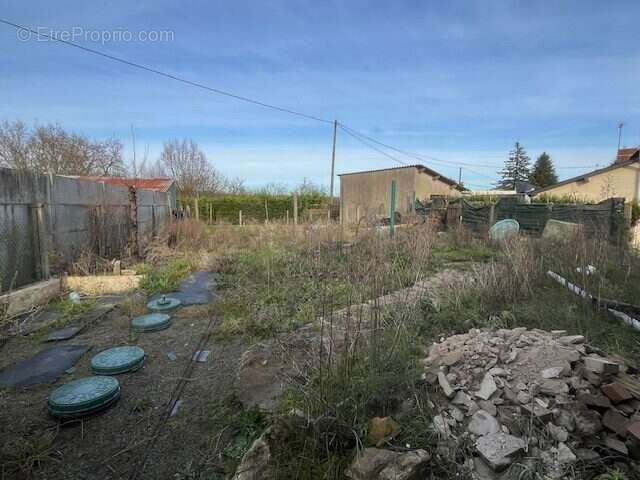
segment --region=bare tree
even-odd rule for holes
[[[256,193],[260,194],[271,195],[285,195],[289,193],[289,188],[287,184],[280,182],[269,182],[256,190]]]
[[[160,164],[176,182],[179,190],[186,195],[193,195],[207,192],[216,193],[223,190],[225,179],[208,161],[205,154],[192,139],[185,139],[181,140],[173,139],[165,143],[160,158]]]
[[[67,174],[74,175],[123,175],[124,167],[122,159],[122,144],[114,137],[101,141],[93,141],[84,136],[66,132],[61,126],[57,125],[42,126],[29,130],[23,122],[17,121],[12,123],[4,122],[0,125],[0,165],[18,169],[31,169],[41,173]]]
[[[18,121],[11,123],[5,121],[0,124],[0,166],[17,169],[28,169],[33,167],[33,160],[30,149],[30,134],[24,122]]]
[[[328,189],[324,186],[313,182],[304,178],[302,183],[296,188],[297,192],[304,194],[310,194],[327,195]]]
[[[244,184],[244,180],[238,177],[234,177],[232,178],[226,178],[224,182],[224,186],[223,190],[225,194],[226,193],[233,195],[238,195],[247,193],[247,189]]]

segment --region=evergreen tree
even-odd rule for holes
[[[521,146],[519,142],[516,142],[513,150],[509,151],[509,156],[505,163],[503,170],[500,173],[501,179],[497,184],[497,188],[511,190],[515,189],[516,182],[527,182],[530,176],[529,165],[530,160],[524,148]]]
[[[537,159],[533,167],[529,181],[534,185],[538,187],[546,187],[554,184],[558,182],[558,178],[550,155],[545,152],[543,152]]]

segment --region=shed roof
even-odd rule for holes
[[[640,147],[633,147],[629,148],[622,148],[618,150],[616,158],[616,163],[623,163],[632,160],[637,160],[639,156]]]
[[[397,170],[410,168],[414,168],[420,171],[428,174],[457,189],[461,191],[467,190],[464,187],[453,180],[421,164],[415,164],[411,165],[407,165],[398,167],[394,167],[361,171],[353,172],[349,172],[340,174],[337,176],[346,176],[360,174],[376,173],[381,172]]]
[[[102,182],[106,184],[114,185],[129,186],[140,189],[162,192],[166,192],[171,188],[175,181],[173,179],[165,177],[151,178],[134,178],[120,177],[98,176],[78,176],[64,175],[68,177],[97,182]]]
[[[537,189],[530,194],[535,195],[554,189],[554,188],[592,177],[599,174],[608,172],[616,169],[625,167],[637,162],[638,160],[637,158],[623,162],[620,162],[617,160],[612,164],[606,167],[599,169],[580,175],[561,181],[547,187]]]

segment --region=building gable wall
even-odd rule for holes
[[[588,177],[583,180],[578,180],[555,187],[551,187],[542,192],[536,194],[536,197],[544,196],[561,197],[570,197],[580,201],[598,202],[613,197],[621,197],[625,198],[626,202],[638,201],[640,189],[640,163],[633,163]]]

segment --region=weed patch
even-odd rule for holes
[[[176,290],[181,282],[193,269],[193,264],[186,259],[176,258],[158,266],[138,265],[138,272],[144,276],[140,283],[140,288],[149,294],[164,293]]]
[[[216,447],[219,453],[220,462],[215,466],[218,474],[228,474],[233,472],[243,456],[257,438],[261,435],[267,424],[267,418],[258,408],[244,409],[231,395],[211,402],[208,406],[209,416],[208,420],[212,431],[220,432]]]
[[[32,478],[37,470],[50,464],[59,462],[58,453],[55,449],[54,444],[56,436],[55,431],[49,430],[32,433],[29,437],[18,438],[6,443],[2,451],[2,457],[3,473],[13,473],[17,475],[22,475],[26,478]]]

